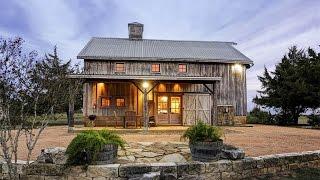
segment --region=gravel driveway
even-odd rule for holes
[[[320,130],[305,129],[290,127],[284,127],[261,125],[253,125],[253,127],[225,127],[223,128],[225,132],[224,142],[243,148],[248,156],[255,156],[273,154],[277,153],[298,152],[312,150],[320,150]],[[66,147],[75,135],[72,133],[67,133],[67,126],[56,126],[52,127],[48,127],[41,136],[31,158],[36,158],[42,148],[51,147]],[[151,134],[147,135],[138,133],[120,134],[127,142],[175,142],[180,141],[181,132],[177,132],[175,133],[165,133]],[[19,153],[19,159],[25,159],[26,155],[24,137],[22,137],[20,142]]]

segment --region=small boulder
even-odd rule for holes
[[[41,163],[61,164],[65,164],[67,159],[67,158],[66,154],[65,156],[66,148],[62,147],[56,147],[52,148],[49,148],[43,149],[42,148],[41,153],[37,158],[36,162]]]
[[[245,157],[245,153],[243,149],[237,148],[234,146],[225,144],[223,148],[222,149],[221,158],[224,159],[234,160],[239,159],[243,159]]]
[[[179,153],[175,153],[173,154],[166,155],[158,162],[187,162],[185,158],[180,154]]]

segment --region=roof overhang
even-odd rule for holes
[[[219,77],[209,77],[189,76],[159,76],[155,75],[147,76],[138,75],[134,76],[130,75],[113,75],[95,74],[72,74],[68,75],[69,78],[80,79],[102,80],[117,80],[117,81],[121,80],[130,81],[136,80],[155,81],[162,81],[181,82],[190,82],[207,83],[211,83],[215,81],[219,81],[223,78]]]

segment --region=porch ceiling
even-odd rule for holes
[[[171,81],[188,82],[208,83],[210,82],[219,81],[223,78],[219,77],[213,77],[193,76],[172,76],[148,75],[142,76],[144,75],[135,75],[137,76],[129,75],[114,75],[94,74],[72,74],[68,76],[70,77],[69,78],[91,79],[118,80],[144,80],[167,81]]]

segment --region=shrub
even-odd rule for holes
[[[114,144],[119,146],[123,149],[125,143],[123,139],[121,137],[116,134],[106,130],[96,131],[92,130],[88,130],[78,134],[71,142],[68,147],[66,151],[66,153],[68,156],[67,164],[72,165],[79,165],[90,164],[95,161],[96,161],[96,157],[98,152],[101,151],[106,144]]]
[[[247,118],[249,124],[277,124],[277,121],[275,119],[269,112],[263,111],[259,108],[254,108],[249,114]]]
[[[308,118],[309,119],[308,122],[311,126],[320,126],[320,115],[311,114],[313,115],[309,115]]]
[[[189,143],[202,142],[212,142],[219,141],[222,135],[222,131],[219,127],[213,126],[208,125],[201,121],[200,120],[197,124],[190,127],[186,130],[182,136],[183,139],[189,139]]]

